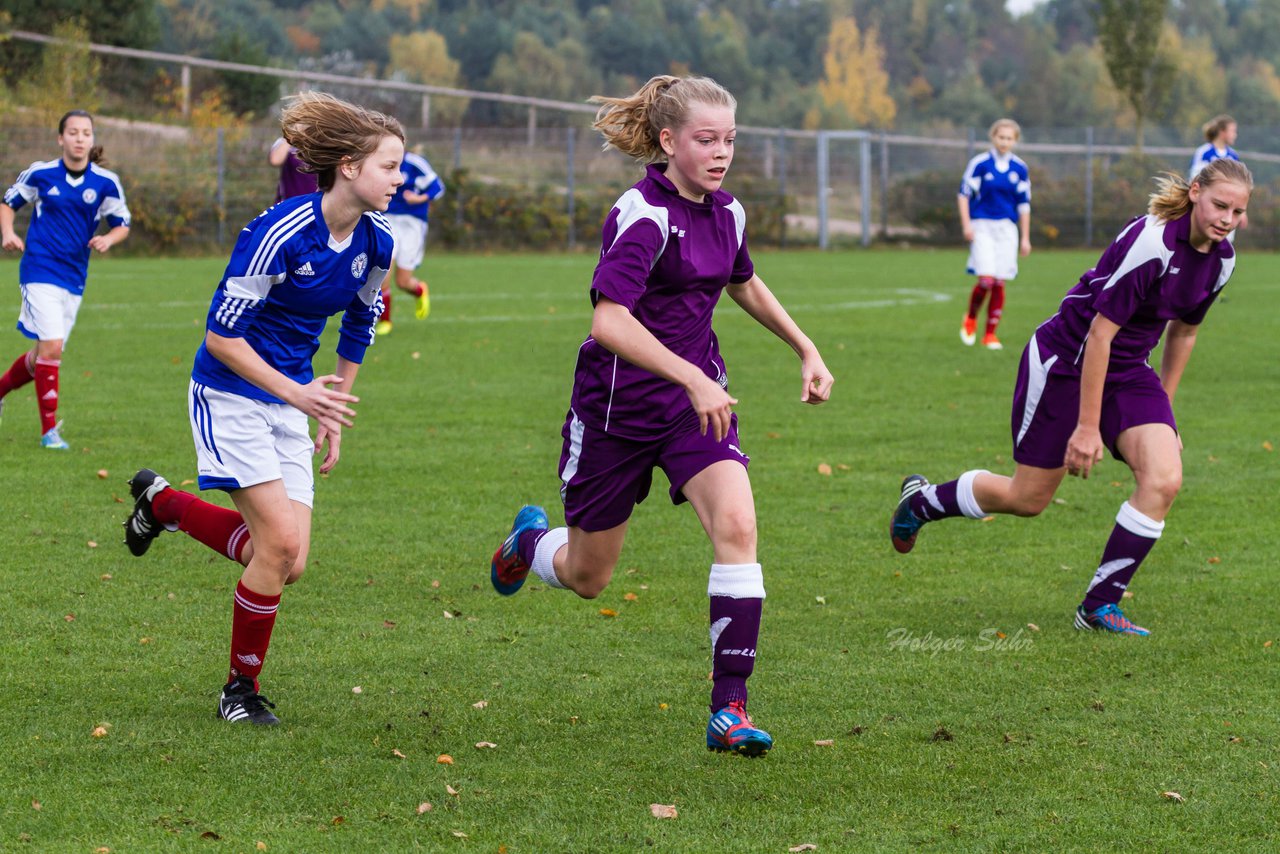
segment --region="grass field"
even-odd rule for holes
[[[420,323],[403,300],[394,333],[373,347],[358,379],[359,415],[334,474],[319,482],[309,573],[285,597],[262,684],[285,724],[268,732],[214,720],[215,699],[225,672],[235,566],[181,535],[163,535],[140,561],[120,545],[128,476],[145,464],[178,484],[195,476],[184,390],[221,260],[94,260],[89,292],[63,363],[62,414],[72,453],[42,452],[30,385],[7,398],[0,440],[4,622],[0,637],[0,851],[234,851],[781,852],[809,842],[822,851],[1276,850],[1280,845],[1280,732],[1275,673],[1280,612],[1274,578],[1280,534],[1274,521],[1279,259],[1249,253],[1205,326],[1178,396],[1187,476],[1163,539],[1136,578],[1125,610],[1155,633],[1148,640],[1075,633],[1070,621],[1132,477],[1110,459],[1086,482],[1069,479],[1043,517],[930,525],[909,557],[893,553],[885,529],[901,476],[917,470],[938,481],[978,466],[1009,473],[1008,408],[1020,346],[1095,255],[1038,252],[1010,291],[1001,353],[961,347],[956,334],[968,288],[960,251],[759,254],[756,265],[821,349],[838,380],[829,406],[800,406],[798,365],[787,349],[725,300],[717,325],[733,381],[758,507],[768,598],[751,708],[778,746],[759,762],[708,753],[703,746],[709,667],[705,589],[710,550],[690,509],[670,507],[663,488],[637,509],[615,582],[594,602],[531,584],[510,600],[491,592],[486,564],[521,502],[544,502],[558,520],[556,465],[575,352],[588,327],[591,256],[428,256],[434,314]],[[5,329],[17,315],[16,261],[0,262]],[[6,367],[25,342],[7,332],[0,357]],[[678,819],[653,819],[653,804],[675,804]]]

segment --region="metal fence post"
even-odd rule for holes
[[[430,126],[431,102],[431,95],[428,93],[424,93],[421,98],[421,130],[429,130]]]
[[[225,137],[224,128],[220,127],[217,130],[216,142],[217,200],[217,239],[219,246],[225,243],[225,237],[226,206],[225,201]]]
[[[575,128],[569,127],[567,131],[566,145],[567,159],[567,204],[568,226],[567,243],[570,250],[574,249],[576,245],[575,210]]]
[[[462,166],[462,128],[459,126],[455,128],[454,136],[453,169],[455,174],[461,170]],[[460,227],[464,224],[464,200],[461,187],[456,194],[455,209],[455,224]]]
[[[881,239],[886,242],[889,238],[888,225],[889,195],[889,150],[886,131],[882,131],[880,135],[880,168],[879,172],[880,184]]]
[[[537,126],[537,108],[531,105],[528,110],[527,135],[527,143],[529,148],[535,147]]]
[[[777,172],[778,178],[778,192],[781,199],[782,209],[782,217],[780,237],[780,246],[785,249],[787,229],[786,223],[787,163],[787,138],[784,130],[780,128],[778,134],[777,156],[778,160]]]
[[[818,131],[816,138],[817,174],[818,234],[819,248],[824,250],[828,249],[828,222],[829,148],[828,131]]]
[[[1094,126],[1086,126],[1086,133],[1085,174],[1084,187],[1085,196],[1084,213],[1084,230],[1085,246],[1093,246],[1093,192],[1094,154],[1093,150],[1094,144]]]
[[[871,142],[869,133],[863,133],[859,139],[859,176],[861,203],[861,245],[865,248],[870,246],[871,240],[871,206],[872,202],[871,185]]]
[[[182,114],[184,118],[189,118],[191,114],[191,66],[188,64],[182,64],[180,71],[180,84],[182,92]]]

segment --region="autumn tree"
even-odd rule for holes
[[[1143,143],[1144,127],[1150,105],[1162,99],[1170,83],[1170,69],[1167,57],[1159,53],[1158,49],[1169,0],[1100,0],[1093,11],[1098,40],[1102,48],[1108,71],[1116,88],[1125,98],[1135,115],[1135,144],[1140,151]]]
[[[892,126],[898,108],[888,92],[889,79],[884,67],[884,55],[874,26],[862,34],[854,18],[846,17],[833,22],[823,62],[824,75],[817,85],[821,106],[806,117],[806,124],[811,127],[823,123],[823,118],[846,126],[885,128]]]
[[[460,63],[451,57],[444,37],[438,32],[427,30],[401,35],[394,35],[390,38],[388,74],[412,82],[449,87],[464,88],[460,81]],[[445,125],[457,123],[468,108],[469,99],[450,97],[434,97],[431,102],[432,119]]]

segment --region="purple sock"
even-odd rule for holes
[[[909,501],[912,512],[922,521],[936,521],[941,519],[964,515],[960,507],[957,495],[958,479],[939,484],[926,486],[910,497]]]
[[[761,618],[763,600],[759,598],[734,598],[727,596],[710,596],[710,613],[713,660],[711,711],[715,712],[732,702],[740,703],[745,706],[747,701],[746,681],[753,671]]]
[[[548,529],[532,529],[521,533],[517,541],[517,551],[522,561],[528,566],[532,566],[535,552],[538,542],[548,533]]]
[[[1082,604],[1087,611],[1093,611],[1105,605],[1119,603],[1131,579],[1162,533],[1164,523],[1149,518],[1125,502],[1118,513],[1115,526],[1104,549],[1099,568],[1089,586]]]

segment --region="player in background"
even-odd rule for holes
[[[280,169],[275,201],[279,202],[297,196],[313,193],[318,190],[316,175],[308,170],[305,162],[298,156],[297,149],[281,137],[273,142],[268,155],[268,162]]]
[[[924,523],[957,516],[979,519],[989,514],[1036,516],[1047,507],[1066,473],[1086,479],[1105,448],[1132,469],[1137,486],[1120,509],[1096,571],[1075,614],[1074,627],[1137,635],[1150,634],[1125,616],[1118,605],[1129,582],[1162,533],[1182,479],[1182,442],[1173,413],[1173,400],[1205,316],[1235,269],[1235,250],[1227,238],[1244,216],[1253,184],[1249,170],[1236,160],[1219,159],[1206,166],[1190,184],[1172,173],[1158,179],[1146,216],[1133,219],[1064,298],[1057,313],[1040,325],[1024,351],[1015,387],[1011,420],[1015,469],[1011,478],[976,469],[936,486],[918,474],[906,477],[891,523],[891,539],[898,552],[910,552]],[[1159,374],[1147,362],[1163,334],[1165,339]]]
[[[57,418],[60,367],[65,343],[76,321],[86,285],[87,270],[91,249],[103,254],[129,236],[130,214],[118,175],[101,165],[103,148],[95,143],[93,118],[83,110],[71,110],[61,117],[58,127],[59,159],[33,163],[6,192],[0,207],[0,242],[5,250],[22,252],[18,275],[23,300],[16,329],[37,344],[17,358],[0,378],[0,411],[8,393],[34,380],[40,421],[42,448],[68,451],[69,445],[60,435],[61,422]],[[14,230],[16,210],[34,201],[34,211],[24,241]],[[109,227],[105,233],[96,233],[103,218]]]
[[[512,595],[531,571],[551,588],[567,588],[586,599],[597,597],[611,580],[634,506],[648,495],[655,467],[667,473],[672,503],[691,502],[711,542],[714,557],[708,581],[713,678],[707,748],[757,757],[770,749],[773,739],[747,716],[747,680],[753,671],[765,588],[757,551],[756,517],[745,452],[740,451],[735,403],[710,321],[722,291],[763,326],[785,341],[800,358],[801,403],[819,404],[827,400],[834,380],[813,343],[797,326],[755,271],[747,248],[744,207],[720,188],[734,156],[736,100],[723,87],[708,78],[657,76],[628,98],[593,98],[602,105],[594,124],[609,146],[648,164],[645,177],[622,195],[604,222],[601,254],[589,291],[594,308],[590,335],[579,349],[570,406],[562,431],[564,441],[560,467],[566,527],[550,528],[543,508],[525,505],[491,561],[491,581],[500,594]]]
[[[428,209],[431,202],[441,197],[445,191],[444,183],[425,158],[413,152],[406,152],[401,168],[404,182],[389,206],[387,216],[395,235],[395,257],[394,278],[397,288],[413,295],[417,301],[415,317],[424,319],[429,315],[430,303],[427,283],[414,277],[414,271],[422,262],[428,229]],[[384,335],[392,330],[391,312],[392,298],[389,283],[384,282],[382,295],[383,311],[376,328],[377,334]]]
[[[162,529],[180,530],[216,552],[245,565],[234,594],[229,675],[218,704],[218,714],[227,721],[278,724],[258,683],[284,585],[297,581],[305,569],[310,547],[314,485],[311,456],[326,451],[319,472],[328,474],[338,462],[342,427],[352,425],[353,385],[380,310],[380,286],[391,265],[394,238],[382,213],[402,180],[403,132],[397,120],[320,93],[303,93],[283,111],[283,135],[318,179],[319,192],[280,201],[243,228],[208,312],[205,339],[196,353],[189,390],[189,408],[201,489],[227,490],[237,510],[226,509],[175,489],[151,469],[140,470],[130,482],[135,505],[125,524],[125,541],[133,555],[142,556]],[[311,364],[329,316],[342,312],[335,371],[316,377]],[[319,425],[313,442],[309,432],[308,415]]]
[[[1030,183],[1026,164],[1012,152],[1020,138],[1020,127],[1013,119],[1003,118],[993,123],[988,132],[993,147],[971,159],[965,170],[957,200],[960,221],[965,240],[971,244],[966,272],[977,277],[960,334],[963,343],[971,347],[976,341],[978,313],[984,301],[989,300],[983,346],[994,351],[1003,348],[996,334],[1005,299],[1005,283],[1016,277],[1019,255],[1026,257],[1031,251],[1030,232]]]
[[[1203,167],[1214,160],[1224,158],[1239,161],[1240,157],[1232,147],[1236,141],[1238,128],[1237,123],[1230,115],[1222,114],[1210,120],[1203,125],[1202,129],[1206,142],[1198,147],[1192,157],[1187,180],[1193,180]]]

